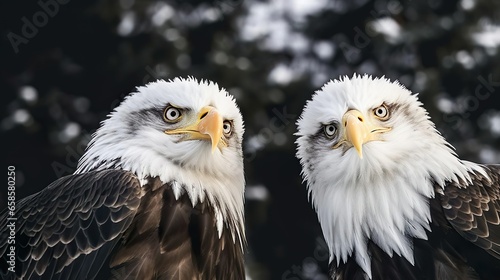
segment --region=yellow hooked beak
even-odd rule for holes
[[[222,140],[223,126],[223,121],[222,117],[219,113],[215,108],[210,106],[206,106],[201,109],[193,123],[185,127],[178,128],[173,130],[168,130],[164,132],[167,134],[186,134],[188,137],[184,140],[210,140],[212,145],[212,153],[218,147],[219,143],[226,147],[226,143]]]
[[[348,141],[347,142],[351,143],[356,150],[360,158],[363,158],[362,147],[365,143],[376,140],[380,140],[380,133],[389,131],[391,128],[382,127],[378,127],[374,125],[368,120],[364,117],[362,113],[356,110],[350,110],[344,114],[342,121],[344,128],[345,133],[344,137],[344,141],[340,141],[339,143]]]

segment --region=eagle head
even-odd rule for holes
[[[426,239],[430,218],[428,199],[434,196],[434,183],[442,186],[448,181],[467,180],[467,167],[458,159],[452,148],[438,132],[416,95],[397,82],[392,82],[385,78],[355,75],[350,79],[346,77],[326,83],[307,103],[298,121],[297,156],[301,163],[303,176],[307,183],[308,192],[316,211],[331,254],[331,260],[344,261],[355,251],[357,262],[369,274],[369,258],[366,248],[367,240],[371,240],[390,255],[394,253],[401,255],[413,262],[412,248],[408,236]]]
[[[141,178],[159,176],[164,181],[176,180],[186,184],[197,185],[198,182],[183,182],[192,180],[201,180],[204,185],[211,181],[220,180],[243,187],[243,165],[241,144],[244,130],[242,117],[233,97],[215,83],[207,81],[198,81],[193,78],[176,78],[169,81],[159,80],[137,88],[137,91],[127,96],[102,123],[89,144],[86,152],[80,160],[77,173],[95,169],[120,168],[134,172]]]

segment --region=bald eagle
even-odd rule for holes
[[[328,82],[307,103],[298,121],[297,156],[302,166],[302,175],[307,184],[308,193],[319,220],[330,254],[330,268],[333,279],[498,279],[500,272],[500,166],[475,164],[458,158],[451,145],[440,135],[416,96],[397,82],[391,82],[385,78],[355,75],[350,79],[346,77]]]
[[[7,210],[0,214],[1,231],[0,246],[2,279],[191,279],[203,280],[226,279],[244,279],[244,256],[245,237],[243,213],[244,176],[241,144],[244,128],[241,114],[233,98],[223,89],[213,82],[177,78],[170,81],[161,80],[139,87],[112,112],[95,133],[79,163],[75,173],[57,180],[41,191],[19,201],[16,208],[15,263],[7,256]]]

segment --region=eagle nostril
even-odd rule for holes
[[[208,113],[209,112],[207,112],[203,113],[200,117],[200,120],[204,118]]]

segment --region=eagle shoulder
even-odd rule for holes
[[[446,185],[441,196],[441,203],[445,216],[451,225],[462,237],[483,249],[496,258],[500,260],[500,220],[499,216],[500,208],[500,165],[483,165],[484,174],[477,171],[471,172],[472,184],[467,184],[464,182],[452,182]]]
[[[141,187],[138,178],[130,172],[119,170],[104,170],[66,176],[55,181],[41,191],[23,199],[17,203],[15,216],[16,220],[15,228],[16,236],[16,262],[15,273],[9,272],[7,268],[7,257],[5,253],[8,247],[7,238],[10,233],[7,227],[7,209],[1,213],[0,253],[3,257],[0,272],[2,279],[13,279],[21,277],[26,279],[53,278],[57,275],[65,279],[94,278],[119,238],[129,226],[139,206],[141,197]]]

